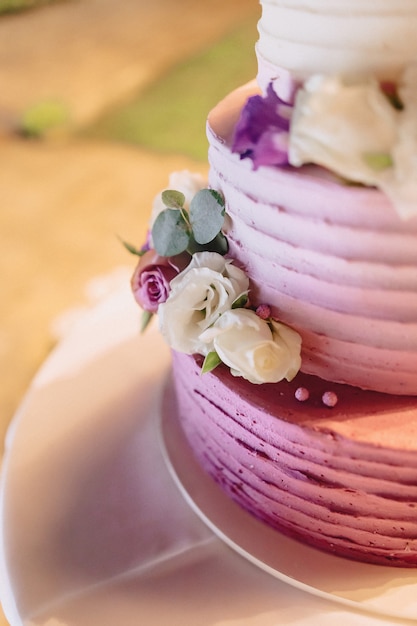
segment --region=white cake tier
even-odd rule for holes
[[[320,73],[353,76],[374,75],[383,80],[396,80],[404,67],[417,57],[417,40],[415,36],[417,20],[417,2],[413,0],[261,0],[262,15],[258,25],[260,37],[257,46],[259,69],[258,81],[263,88],[283,70],[289,71],[296,79],[304,79],[312,74]]]

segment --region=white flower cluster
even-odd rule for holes
[[[278,382],[283,379],[291,380],[299,370],[301,363],[301,339],[297,332],[275,321],[261,319],[253,310],[245,308],[234,308],[237,302],[247,297],[249,284],[246,274],[229,260],[214,252],[195,253],[188,267],[171,281],[171,290],[168,298],[158,309],[161,332],[169,345],[176,351],[206,356],[214,352],[221,361],[227,365],[233,375],[243,377],[253,383]]]
[[[398,95],[403,106],[400,111],[394,107],[375,79],[368,79],[357,83],[345,82],[341,78],[317,75],[310,78],[297,93],[290,132],[289,149],[289,163],[297,167],[305,163],[314,163],[328,168],[346,179],[378,187],[386,193],[401,217],[406,218],[417,214],[417,64],[407,68],[398,87]]]

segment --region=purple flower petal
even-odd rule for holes
[[[257,95],[249,98],[236,125],[232,151],[240,154],[242,158],[252,158],[255,169],[261,165],[288,165],[288,151],[287,147],[292,109],[292,105],[283,101],[275,92],[271,82],[265,96]]]
[[[278,132],[271,130],[264,133],[257,144],[254,148],[251,156],[255,170],[261,165],[272,165],[283,166],[288,165],[288,140],[289,136],[288,132]]]

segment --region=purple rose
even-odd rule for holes
[[[179,255],[175,257],[168,258],[159,256],[152,248],[141,257],[132,277],[131,282],[131,286],[135,299],[144,310],[152,313],[156,313],[159,305],[167,300],[170,292],[170,283],[189,262],[190,258],[188,254]]]
[[[275,93],[272,83],[270,83],[265,96],[258,95],[250,97],[242,110],[241,115],[236,126],[232,151],[240,154],[242,158],[252,158],[255,170],[262,165],[288,165],[288,141],[292,108],[292,104],[284,101]]]

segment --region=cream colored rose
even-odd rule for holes
[[[192,173],[187,170],[183,170],[183,171],[171,173],[169,177],[168,189],[176,190],[184,194],[185,198],[185,203],[184,208],[188,211],[191,200],[199,191],[207,186],[207,180],[201,175],[197,173]],[[162,201],[161,193],[154,200],[150,220],[150,228],[151,228],[157,217],[166,207]]]
[[[205,355],[212,350],[210,344],[201,340],[200,335],[217,321],[220,315],[229,310],[234,302],[248,291],[249,281],[243,271],[233,265],[231,261],[216,253],[207,252],[193,254],[192,260],[188,267],[171,281],[171,292],[166,302],[160,305],[158,310],[161,332],[167,342],[173,349],[190,354],[197,353]]]
[[[392,151],[393,167],[382,172],[378,184],[391,200],[398,213],[404,220],[417,215],[417,64],[413,63],[405,70],[399,90],[399,95],[404,107],[400,114],[400,120],[398,130],[398,140]]]
[[[328,77],[316,75],[310,78],[297,94],[290,131],[289,160],[292,165],[299,166],[305,163],[313,163],[321,165],[350,180],[372,185],[378,184],[379,172],[368,162],[374,157],[379,155],[386,156],[388,160],[396,141],[400,113],[392,106],[376,81],[370,80],[357,84],[347,84],[337,77]]]
[[[240,308],[228,311],[223,314],[214,325],[203,334],[202,339],[212,344],[222,362],[228,366],[234,376],[241,376],[250,382],[257,384],[278,382],[285,378],[291,380],[299,370],[301,363],[300,353],[301,347],[301,339],[297,332],[278,322],[268,322],[261,319],[254,311]]]

